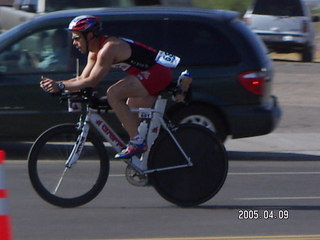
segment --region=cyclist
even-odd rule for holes
[[[68,28],[72,34],[73,45],[83,54],[88,54],[87,63],[81,75],[77,78],[61,81],[55,81],[46,77],[42,77],[40,84],[41,88],[48,92],[57,92],[66,90],[73,91],[88,87],[96,87],[100,82],[109,72],[112,67],[119,68],[127,73],[128,75],[111,86],[107,90],[107,97],[110,105],[118,118],[128,133],[130,140],[126,148],[114,157],[119,158],[129,158],[138,153],[144,153],[147,149],[147,145],[145,139],[139,135],[138,131],[139,119],[136,113],[131,113],[130,108],[151,107],[156,99],[157,94],[168,86],[172,80],[171,68],[176,66],[179,62],[179,58],[170,54],[160,51],[154,49],[138,42],[122,38],[117,38],[113,36],[103,36],[101,32],[101,23],[98,17],[85,15],[74,18],[70,23]]]

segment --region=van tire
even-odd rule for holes
[[[189,105],[172,114],[170,119],[176,124],[187,123],[192,123],[201,125],[207,127],[211,130],[216,133],[222,143],[226,140],[228,134],[226,122],[225,122],[223,117],[218,112],[211,108],[206,106],[196,105]]]
[[[304,50],[302,52],[302,62],[313,62],[314,55],[313,52],[313,47],[307,46],[306,46]]]

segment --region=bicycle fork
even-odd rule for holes
[[[52,193],[55,194],[56,194],[59,189],[61,184],[68,169],[70,169],[72,165],[76,163],[80,156],[88,135],[89,129],[88,118],[86,118],[86,120],[84,122],[80,121],[80,124],[79,129],[81,129],[81,133],[78,137],[74,146],[65,164],[65,168],[62,173],[55,188]]]
[[[72,165],[76,163],[80,156],[86,141],[88,134],[90,126],[88,123],[89,123],[89,116],[87,115],[85,120],[84,122],[80,121],[80,124],[79,129],[81,129],[81,133],[78,137],[74,146],[65,164],[65,167],[70,168],[71,168]]]

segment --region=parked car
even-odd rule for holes
[[[58,123],[75,121],[78,116],[67,112],[67,107],[59,103],[58,99],[42,91],[38,85],[42,75],[58,80],[66,79],[75,76],[77,71],[76,62],[80,62],[80,69],[84,67],[86,57],[79,54],[72,45],[70,33],[64,36],[64,59],[53,64],[46,62],[56,48],[51,39],[58,31],[63,34],[69,22],[76,16],[86,14],[94,15],[102,18],[105,34],[124,37],[141,42],[160,50],[165,50],[182,58],[181,63],[174,71],[175,80],[183,70],[188,69],[193,76],[193,99],[188,105],[170,103],[166,114],[175,122],[192,122],[204,125],[216,132],[223,141],[229,135],[233,138],[249,137],[270,133],[276,126],[280,118],[281,111],[276,98],[271,92],[273,81],[273,71],[272,64],[262,43],[238,18],[238,13],[225,11],[188,8],[145,7],[141,8],[103,8],[60,11],[40,16],[0,35],[0,140],[32,140],[48,127]],[[124,76],[122,72],[114,70],[100,84],[98,90],[104,95],[106,87]],[[112,113],[110,113],[111,125],[124,132],[120,124]]]
[[[252,30],[254,32],[259,35],[271,52],[286,53],[296,52],[301,54],[301,60],[305,62],[311,62],[313,61],[316,49],[315,37],[315,33],[312,21],[318,19],[311,17],[309,8],[306,5],[304,0],[254,0],[244,15],[244,19],[247,24]]]

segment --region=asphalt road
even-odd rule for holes
[[[189,209],[179,208],[162,199],[151,187],[135,187],[128,184],[123,176],[124,164],[113,162],[110,178],[103,192],[94,200],[85,206],[73,209],[63,209],[52,206],[40,199],[31,188],[26,171],[26,163],[22,161],[10,161],[7,166],[8,184],[10,192],[10,211],[12,218],[15,239],[27,240],[93,239],[138,239],[143,238],[147,239],[158,238],[164,239],[176,237],[183,238],[190,237],[198,239],[202,237],[232,236],[299,235],[319,234],[320,206],[320,193],[318,188],[320,179],[320,165],[318,161],[305,162],[261,161],[231,161],[229,174],[226,182],[221,191],[211,200],[199,207]],[[255,211],[259,214],[258,219],[249,219]]]
[[[230,159],[230,167],[227,179],[222,189],[213,199],[196,208],[179,208],[164,200],[150,187],[135,187],[128,184],[123,175],[125,167],[123,163],[113,161],[110,178],[104,190],[96,199],[85,206],[73,209],[62,209],[50,205],[38,197],[30,185],[25,161],[7,161],[6,167],[7,181],[10,197],[9,196],[10,213],[15,239],[27,240],[94,239],[190,239],[194,240],[207,239],[251,239],[286,239],[320,239],[319,223],[320,219],[320,193],[319,186],[320,178],[319,121],[320,111],[318,102],[320,86],[318,64],[305,64],[294,62],[275,62],[276,71],[274,92],[278,97],[284,113],[281,123],[275,132],[265,136],[227,141],[226,146]],[[22,146],[23,153],[29,146]],[[258,219],[247,219],[256,215]]]

